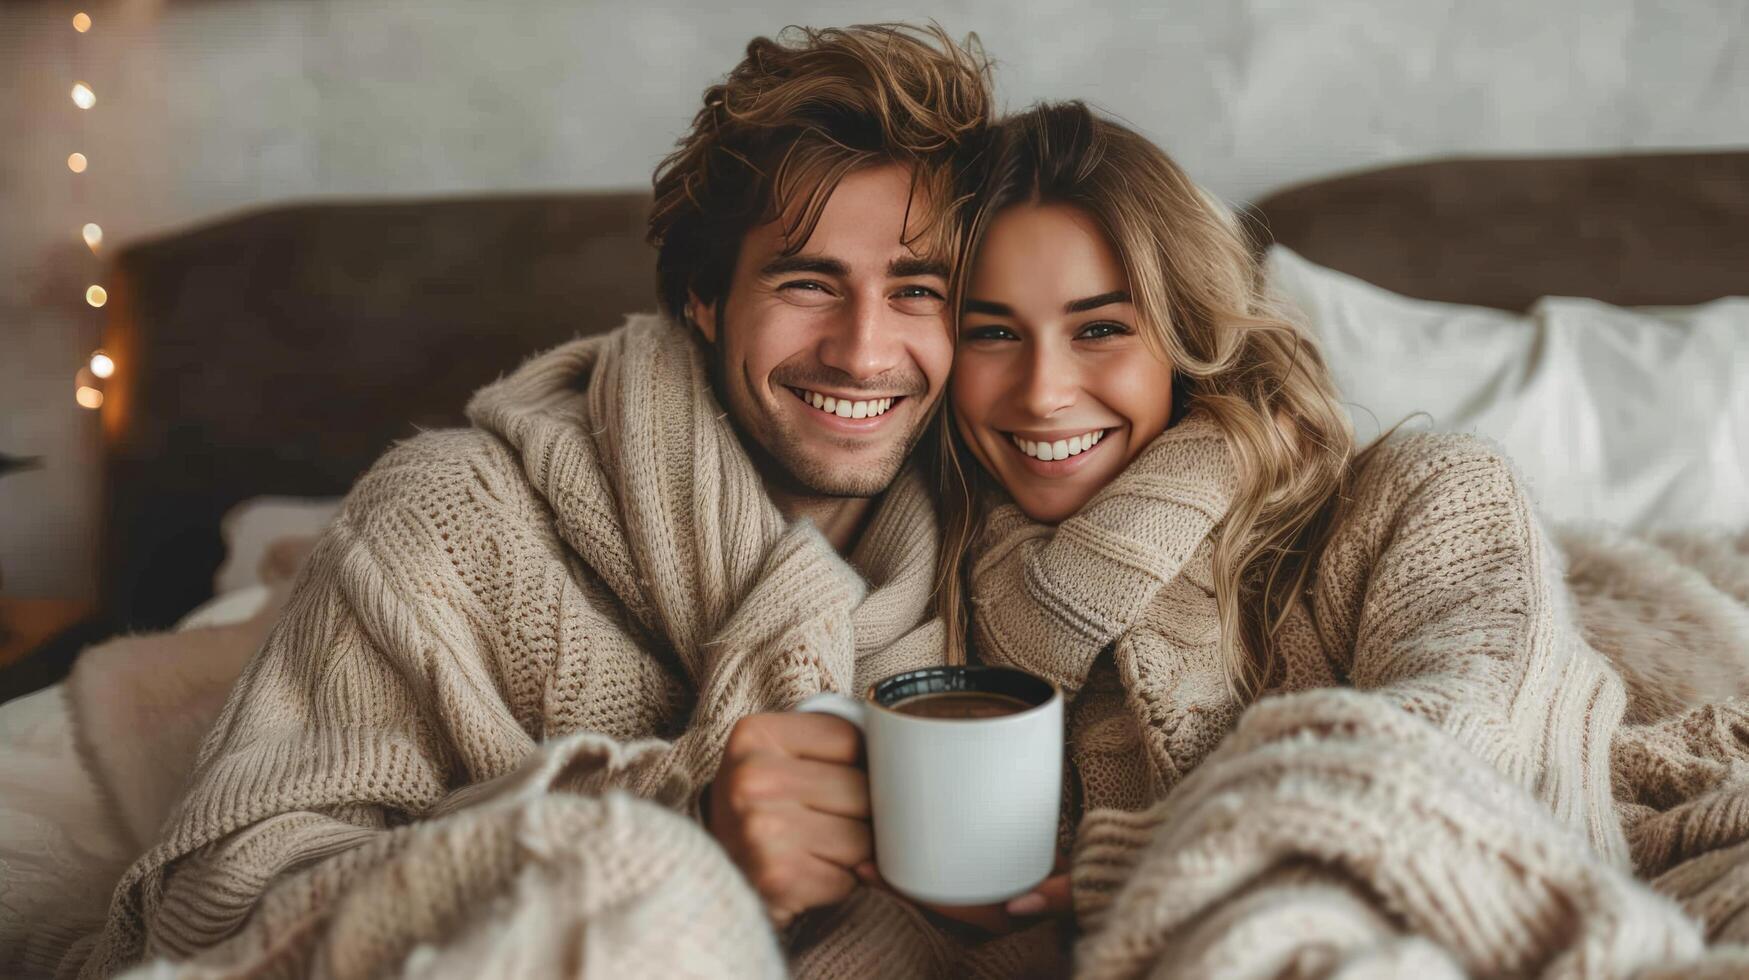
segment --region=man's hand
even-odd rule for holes
[[[873,857],[867,777],[858,765],[862,752],[861,734],[852,724],[831,715],[791,712],[754,715],[741,719],[730,734],[719,773],[707,791],[706,825],[763,899],[772,922],[781,930],[806,910],[842,901],[859,885],[853,870]]]

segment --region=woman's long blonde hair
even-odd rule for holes
[[[1075,205],[1097,220],[1120,255],[1139,316],[1138,330],[1150,349],[1173,365],[1176,403],[1202,410],[1227,434],[1240,485],[1212,553],[1222,655],[1235,693],[1253,695],[1272,677],[1277,659],[1270,639],[1305,586],[1337,500],[1344,495],[1354,446],[1352,431],[1322,358],[1306,331],[1276,307],[1265,292],[1257,255],[1231,210],[1195,184],[1157,145],[1119,123],[1097,116],[1079,101],[1036,106],[996,124],[980,170],[965,177],[980,184],[975,215],[967,225],[955,309],[961,309],[971,262],[992,220],[1003,209],[1022,202]],[[968,627],[965,562],[991,482],[961,443],[948,410],[937,419],[935,468],[943,489],[944,542],[938,580],[938,607],[949,624],[950,662],[965,662]]]

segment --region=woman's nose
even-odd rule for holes
[[[1074,366],[1047,349],[1040,346],[1028,360],[1021,383],[1020,394],[1022,406],[1027,413],[1038,419],[1047,419],[1074,404],[1079,386]]]

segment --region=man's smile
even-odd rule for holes
[[[884,426],[896,408],[903,404],[906,399],[903,395],[889,395],[855,398],[785,385],[787,389],[807,408],[806,415],[835,431],[869,432]]]

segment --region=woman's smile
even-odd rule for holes
[[[1064,431],[1042,431],[1007,432],[1009,443],[1024,459],[1024,465],[1043,478],[1061,477],[1075,472],[1093,458],[1095,452],[1104,442],[1105,436],[1114,429],[1100,428],[1072,430],[1073,434],[1065,435]]]

